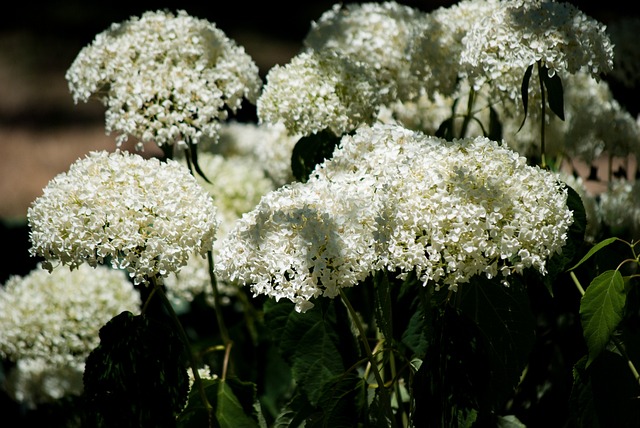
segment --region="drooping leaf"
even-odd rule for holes
[[[553,76],[549,76],[549,71],[546,66],[542,66],[540,70],[542,80],[547,92],[549,107],[561,120],[565,121],[564,110],[564,106],[563,87],[560,77],[556,72]]]
[[[580,315],[584,335],[588,348],[589,357],[587,363],[587,368],[605,348],[609,342],[612,334],[623,317],[623,311],[626,299],[626,294],[624,290],[624,281],[619,271],[615,270],[607,270],[592,280],[580,302]]]
[[[611,237],[603,240],[593,246],[581,260],[570,268],[567,270],[570,271],[574,270],[586,261],[603,248],[620,239],[616,237]]]
[[[533,67],[533,63],[527,67],[521,85],[521,95],[523,104],[524,114],[523,120],[520,126],[516,132],[519,132],[523,127],[527,117],[528,109],[528,89],[530,80],[532,73]]]
[[[489,131],[486,136],[493,141],[502,141],[503,137],[503,128],[498,114],[496,110],[493,106],[490,106],[489,127]]]
[[[379,271],[374,274],[374,309],[375,319],[379,329],[387,340],[391,341],[393,337],[392,326],[391,295],[389,278],[384,271]]]

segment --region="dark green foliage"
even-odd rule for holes
[[[135,315],[126,311],[115,317],[100,330],[100,345],[87,357],[84,380],[87,426],[109,428],[138,427],[176,427],[176,417],[186,402],[188,386],[187,363],[184,346],[174,329],[159,320],[142,315]]]
[[[328,130],[324,130],[308,136],[301,137],[294,147],[292,155],[291,166],[293,174],[296,180],[302,182],[306,182],[316,165],[319,164],[332,157],[334,149],[339,143],[340,137]]]

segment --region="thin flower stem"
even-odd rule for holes
[[[392,427],[397,426],[392,412],[389,392],[385,386],[373,353],[367,339],[365,330],[360,321],[356,311],[353,307],[342,289],[339,289],[341,299],[347,308],[362,340],[364,347],[366,353],[373,370],[373,373],[379,386],[389,417]]]
[[[217,280],[215,274],[213,256],[211,249],[207,254],[209,269],[210,280],[214,299],[215,312],[219,330],[223,343],[226,348],[222,374],[222,379],[225,381],[228,367],[230,349],[233,343],[229,336],[221,309],[221,304],[219,291],[217,285]]]

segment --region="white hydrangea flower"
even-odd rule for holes
[[[463,50],[461,54],[461,64],[475,88],[479,88],[487,82],[497,94],[503,93],[513,100],[518,100],[521,95],[521,85],[525,71],[530,66],[538,62],[547,67],[551,76],[557,73],[561,75],[575,73],[582,70],[597,78],[611,70],[613,65],[613,47],[604,25],[589,17],[570,3],[551,0],[516,0],[500,2],[494,12],[486,15],[472,26],[463,39]],[[528,89],[535,93],[538,87],[536,66]]]
[[[24,405],[31,410],[45,403],[50,403],[68,396],[80,396],[84,390],[83,377],[85,365],[84,361],[75,361],[63,364],[55,364],[40,358],[19,359],[15,366],[11,368],[5,381],[4,388],[10,397],[15,401]]]
[[[545,261],[563,248],[568,228],[574,219],[566,204],[567,192],[550,172],[527,165],[525,158],[493,141],[480,137],[447,141],[391,125],[375,125],[369,128],[363,127],[353,137],[345,136],[341,144],[349,153],[336,152],[326,168],[333,162],[352,163],[351,168],[364,168],[379,181],[379,192],[384,194],[382,208],[377,217],[378,227],[376,238],[378,244],[376,269],[399,270],[405,274],[415,269],[423,282],[433,281],[437,287],[445,285],[453,289],[479,273],[491,278],[501,273],[504,277],[531,267],[545,274]]]
[[[615,236],[636,240],[640,237],[640,181],[629,181],[625,179],[615,179],[608,183],[607,190],[599,195],[599,210],[603,223],[611,232]]]
[[[108,133],[117,132],[118,147],[131,136],[139,139],[138,149],[143,149],[143,143],[155,142],[158,146],[191,143],[197,143],[203,137],[215,138],[219,129],[219,122],[228,118],[228,111],[236,112],[245,98],[254,104],[262,85],[258,67],[246,52],[213,23],[190,16],[181,9],[176,14],[166,11],[148,12],[120,23],[113,23],[110,28],[96,36],[92,43],[81,50],[65,75],[75,102],[86,101],[94,95],[106,106],[106,129]]]
[[[420,82],[409,71],[410,64],[408,55],[409,47],[415,32],[414,28],[425,16],[423,11],[392,1],[378,3],[356,3],[346,4],[338,3],[322,14],[318,20],[312,22],[311,27],[303,41],[304,47],[319,51],[331,51],[365,65],[374,71],[376,78],[379,82],[380,90],[389,94],[389,99],[395,99],[397,94],[402,99],[413,99],[417,94],[416,90]]]
[[[260,123],[283,123],[291,135],[305,136],[313,134],[329,128],[335,135],[339,136],[354,129],[360,124],[373,122],[379,106],[384,98],[371,71],[363,65],[326,51],[322,53],[307,49],[295,56],[284,66],[276,65],[267,73],[265,86],[257,102],[257,113]]]
[[[322,295],[332,298],[339,293],[339,288],[353,286],[368,276],[375,256],[372,250],[375,206],[373,199],[372,178],[355,173],[345,175],[335,182],[311,179],[306,183],[296,182],[282,187],[265,195],[257,207],[242,217],[220,246],[216,272],[225,280],[243,285],[250,285],[254,294],[265,294],[278,300],[284,298],[295,302],[297,310],[303,312],[313,306],[311,299]]]
[[[203,172],[210,182],[206,182],[201,176],[197,178],[200,184],[213,197],[217,210],[219,224],[212,252],[214,263],[222,240],[232,228],[241,216],[255,207],[259,202],[262,196],[275,188],[273,181],[266,176],[261,166],[255,158],[238,155],[232,155],[228,157],[209,152],[200,152],[199,157],[199,163]],[[181,270],[168,276],[164,281],[168,297],[180,301],[192,301],[195,296],[204,293],[208,303],[213,306],[213,296],[208,259],[193,256]],[[237,286],[218,279],[218,290],[222,296],[234,296],[237,292]]]
[[[148,284],[153,277],[159,282],[170,273],[179,271],[191,256],[204,256],[212,248],[217,227],[216,210],[213,199],[184,165],[176,161],[161,162],[155,158],[146,159],[136,154],[121,152],[94,151],[73,163],[67,171],[53,178],[44,189],[43,194],[34,201],[27,214],[32,245],[29,253],[43,257],[46,261],[43,265],[50,270],[56,261],[74,268],[85,262],[92,266],[110,262],[114,268],[126,269],[136,284]]]
[[[301,312],[313,305],[311,299],[321,296],[334,297],[340,287],[353,286],[375,270],[400,271],[401,277],[415,270],[425,284],[431,281],[438,287],[445,285],[454,290],[475,275],[483,274],[490,278],[519,273],[530,266],[544,274],[546,260],[562,249],[573,217],[567,206],[567,191],[551,172],[527,165],[524,157],[484,137],[448,141],[409,130],[397,125],[376,124],[358,128],[353,136],[343,136],[331,159],[317,166],[307,183],[295,183],[265,195],[258,207],[244,216],[225,240],[218,265],[219,272],[233,281],[250,285],[254,293],[293,300]]]
[[[211,152],[219,153],[225,157],[240,156],[258,164],[268,177],[270,177],[276,187],[294,180],[291,164],[293,150],[300,136],[289,134],[283,123],[260,123],[229,121],[222,124],[218,144],[210,148]]]
[[[65,266],[59,266],[49,272],[39,265],[26,276],[11,276],[0,290],[0,356],[17,363],[8,376],[7,391],[18,401],[33,407],[38,403],[51,401],[69,394],[80,395],[82,388],[82,376],[85,358],[99,343],[99,329],[113,317],[124,311],[138,312],[141,304],[140,296],[127,277],[125,272],[105,266],[92,267],[83,264],[73,271]]]
[[[499,0],[464,0],[449,6],[442,6],[427,14],[425,18],[420,21],[410,48],[411,73],[419,78],[424,91],[428,96],[433,97],[439,94],[446,95],[454,95],[461,75],[459,74],[461,53],[463,49],[462,39],[473,25],[495,10],[499,4]]]
[[[565,154],[573,158],[583,160],[588,163],[592,162],[604,153],[611,156],[626,157],[633,155],[640,157],[640,125],[637,121],[615,98],[608,84],[603,80],[598,81],[585,73],[577,73],[568,77],[565,87],[565,114],[567,125],[564,150]]]

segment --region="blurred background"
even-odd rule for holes
[[[74,104],[64,74],[79,51],[113,23],[123,21],[151,10],[168,9],[174,11],[182,8],[192,16],[210,20],[243,47],[258,65],[263,76],[274,64],[285,64],[299,49],[312,21],[317,19],[336,2],[330,0],[297,2],[171,2],[133,1],[89,2],[78,0],[58,0],[39,4],[23,1],[12,2],[11,13],[5,10],[0,17],[0,236],[9,253],[0,263],[0,285],[12,274],[25,275],[37,262],[28,256],[28,231],[26,227],[26,212],[31,202],[40,195],[43,188],[58,173],[66,171],[71,163],[94,149],[115,149],[114,136],[104,135],[104,108],[97,102]],[[573,1],[581,10],[605,23],[629,12],[622,0],[612,0],[605,2]],[[420,0],[399,2],[426,11],[456,3],[451,0]]]

